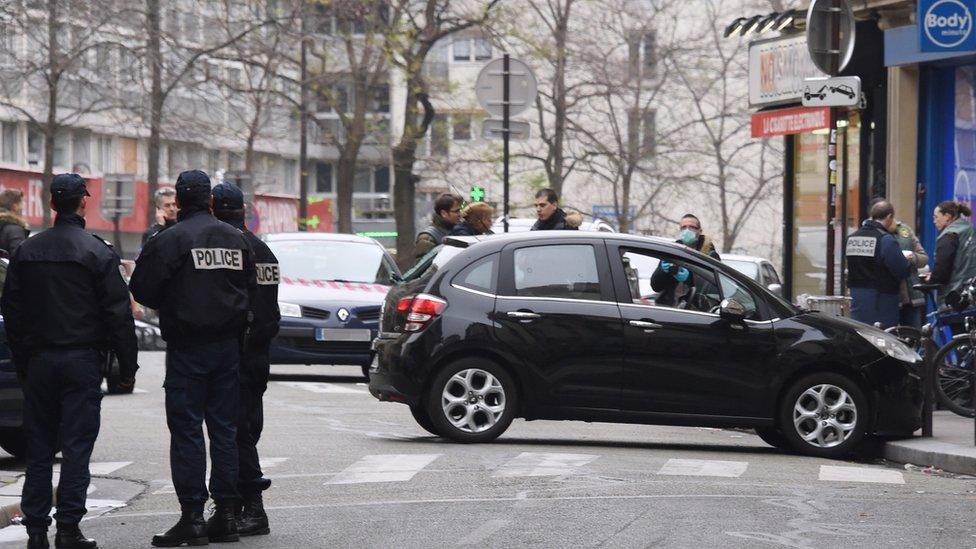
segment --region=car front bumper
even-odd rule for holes
[[[372,360],[371,340],[376,334],[376,329],[360,323],[343,326],[336,326],[326,322],[307,319],[297,319],[283,318],[280,323],[279,333],[272,341],[270,351],[270,364],[330,364],[368,366]],[[341,329],[370,330],[369,339],[361,341],[329,340],[319,341],[315,336],[318,328],[333,329]]]
[[[864,372],[873,388],[874,428],[873,434],[885,437],[910,437],[922,425],[923,387],[923,372],[922,363],[910,364],[887,356],[865,367]]]

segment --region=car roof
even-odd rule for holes
[[[766,262],[770,260],[756,256],[741,255],[731,254],[722,254],[721,256],[723,260],[759,263]]]
[[[645,244],[649,243],[666,245],[672,248],[683,249],[691,251],[691,249],[678,244],[673,240],[661,237],[633,235],[622,233],[590,231],[555,230],[541,231],[502,233],[486,235],[459,237],[450,237],[445,238],[445,244],[451,245],[452,240],[465,243],[460,247],[471,246],[477,244],[500,248],[512,242],[528,242],[554,240],[568,240],[591,239],[625,241],[630,241],[636,244]]]
[[[367,244],[380,245],[374,239],[353,234],[335,233],[309,232],[289,232],[287,233],[274,233],[261,235],[262,239],[268,242],[297,241],[319,241],[342,242],[350,242]]]

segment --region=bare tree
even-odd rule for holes
[[[428,99],[430,91],[423,68],[426,58],[437,41],[453,33],[483,24],[500,0],[489,0],[473,4],[448,0],[394,0],[392,4],[391,31],[388,35],[386,47],[395,68],[399,70],[406,87],[406,102],[400,138],[393,148],[393,159],[395,180],[394,195],[395,220],[398,233],[396,242],[398,263],[405,267],[412,262],[415,230],[415,185],[418,179],[413,172],[419,141],[426,132],[434,115]],[[419,116],[421,104],[426,112],[423,118]]]
[[[731,250],[758,207],[775,194],[782,173],[773,142],[751,139],[747,88],[744,84],[749,76],[745,42],[723,39],[721,26],[728,18],[728,7],[718,0],[696,0],[696,7],[703,15],[701,20],[712,22],[704,30],[696,49],[709,55],[691,54],[677,56],[670,61],[670,68],[680,93],[688,105],[685,115],[689,123],[682,145],[688,165],[698,167],[694,176],[702,190],[701,195],[711,197],[705,203],[710,204],[720,224],[722,251],[727,252]]]
[[[55,142],[59,133],[88,116],[107,111],[115,105],[112,95],[99,92],[106,87],[101,79],[94,60],[97,52],[106,52],[111,48],[125,48],[114,31],[121,15],[113,2],[93,0],[48,0],[42,3],[3,2],[0,6],[4,38],[0,43],[0,55],[3,59],[0,69],[0,106],[8,108],[27,121],[29,127],[43,134],[43,225],[50,226],[51,212],[46,205],[50,199],[50,184],[53,177]]]

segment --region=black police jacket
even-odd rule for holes
[[[247,323],[249,308],[256,286],[253,250],[240,230],[218,220],[205,209],[181,210],[178,223],[148,240],[137,261],[130,283],[132,294],[139,303],[159,311],[160,327],[164,340],[175,346],[190,346],[242,337]]]
[[[137,345],[129,293],[120,269],[120,258],[104,240],[84,230],[85,222],[81,216],[73,215],[58,215],[53,227],[27,240],[17,248],[9,267],[0,304],[15,365],[24,373],[29,355],[42,350],[88,348],[115,351],[123,378],[133,377],[137,369]]]
[[[848,271],[848,288],[872,288],[886,294],[898,294],[901,281],[909,275],[911,265],[904,256],[895,238],[878,221],[868,220],[863,223],[862,227],[848,237],[845,248]]]
[[[278,260],[266,243],[250,232],[244,229],[244,234],[254,253],[257,287],[251,309],[253,317],[250,325],[249,338],[255,344],[264,344],[271,341],[278,332],[280,320],[280,313],[278,305],[278,288],[280,281],[280,274]]]

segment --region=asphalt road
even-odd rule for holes
[[[406,406],[375,402],[354,367],[315,367],[312,371],[326,376],[280,375],[306,368],[272,369],[279,374],[266,395],[266,431],[260,447],[272,485],[265,498],[273,533],[242,540],[238,546],[288,548],[329,547],[517,547],[521,546],[696,547],[976,547],[976,479],[928,473],[871,459],[845,463],[779,453],[752,434],[726,430],[517,420],[497,442],[484,445],[456,445],[431,436],[414,423]],[[104,398],[102,428],[93,456],[92,511],[81,527],[107,548],[149,547],[150,536],[171,526],[178,519],[178,504],[169,481],[168,438],[163,412],[162,353],[142,353],[137,394]],[[22,546],[26,537],[19,526],[0,529],[0,547]],[[0,469],[18,469],[14,460],[0,458]]]

